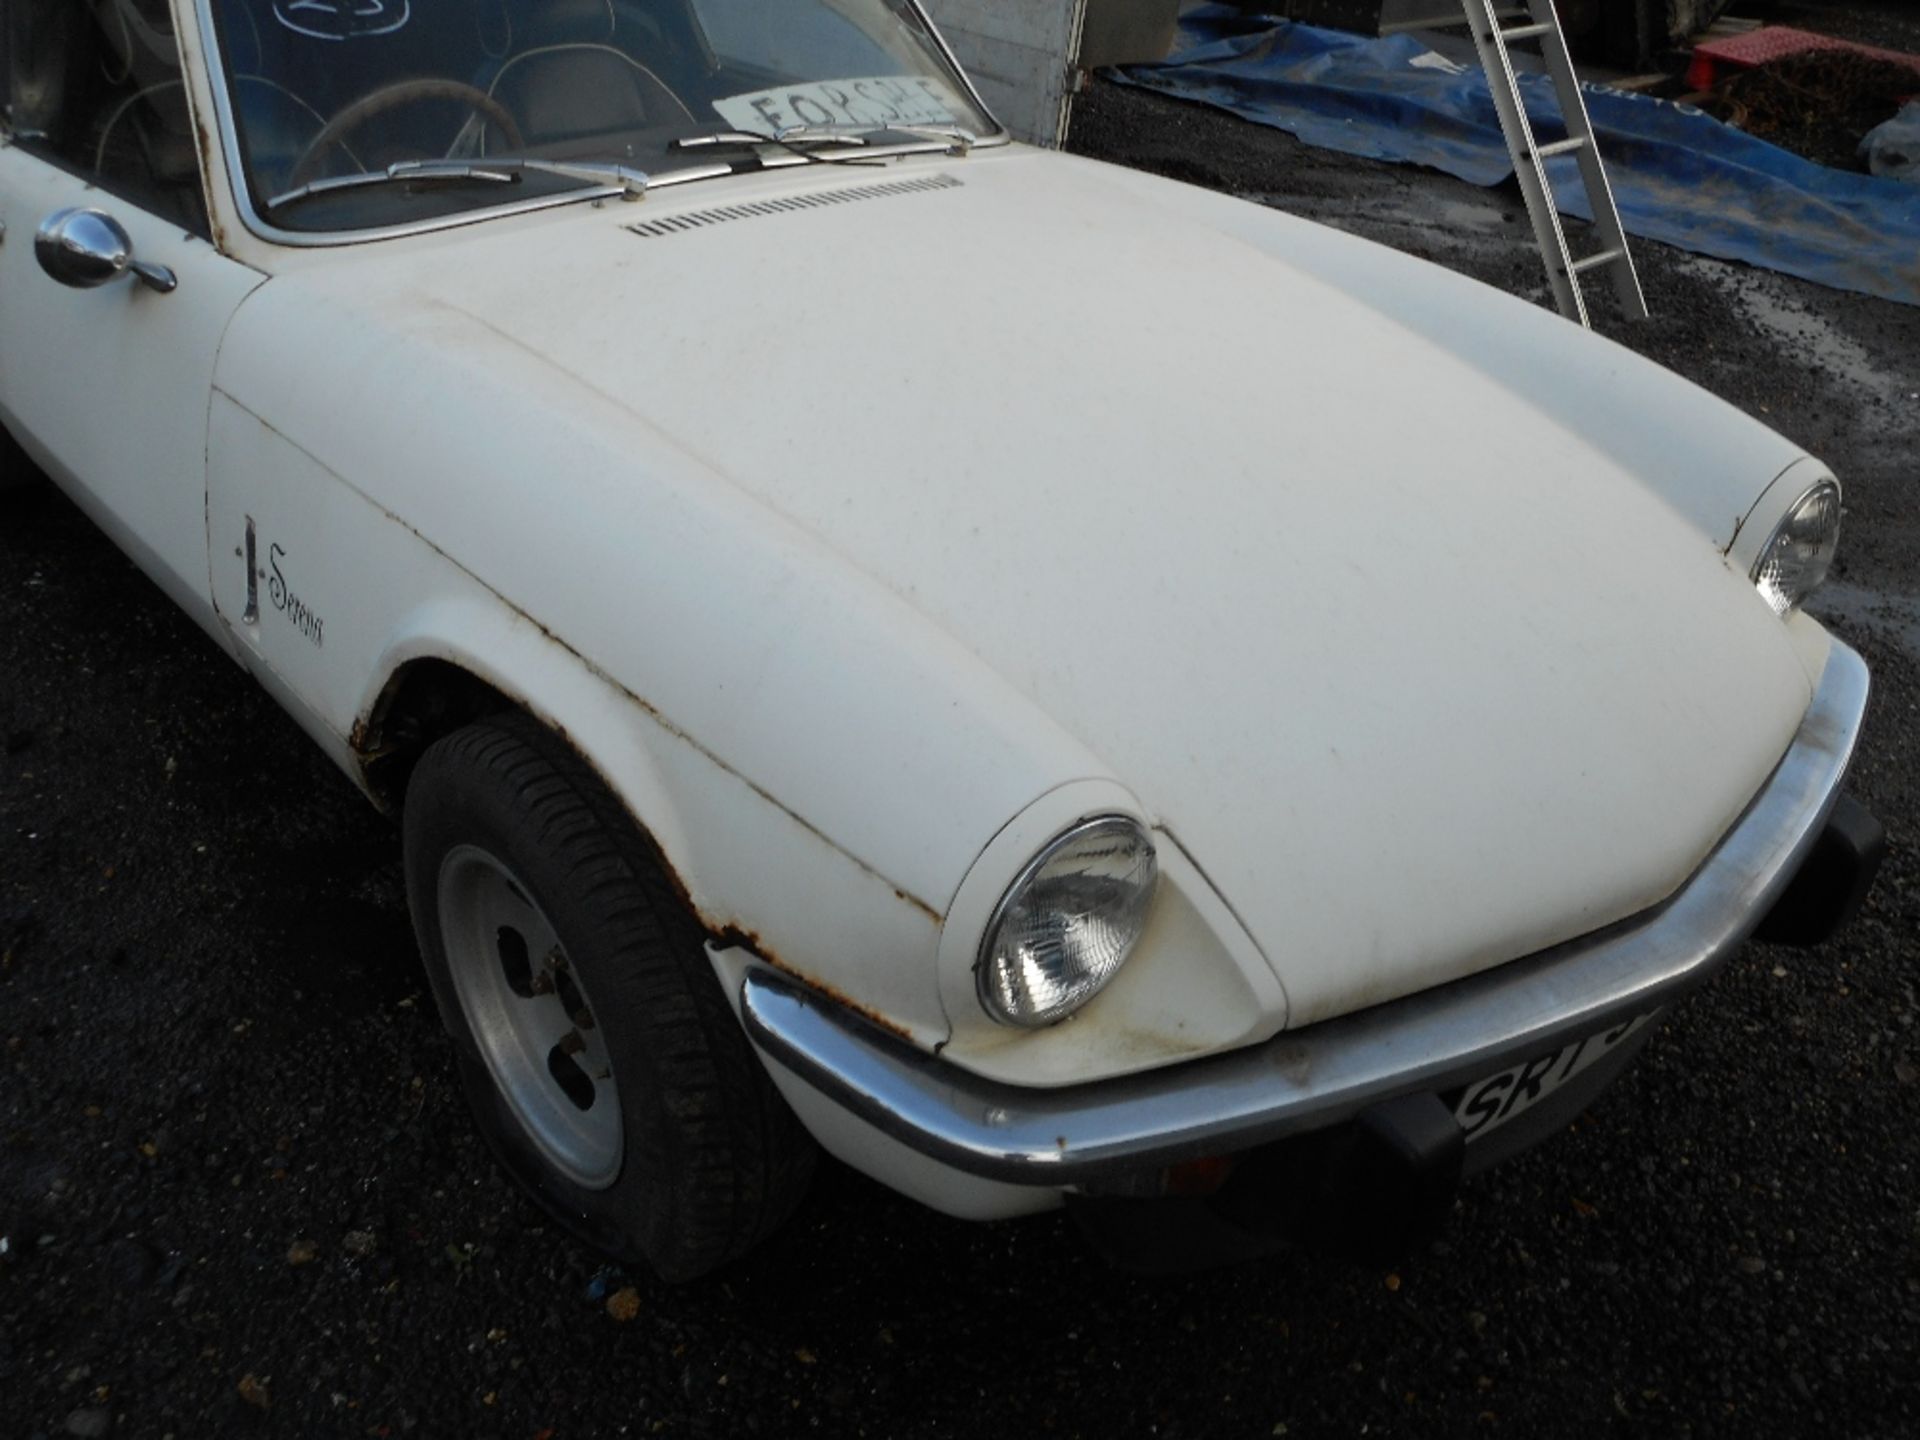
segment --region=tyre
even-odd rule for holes
[[[522,715],[476,722],[427,749],[409,781],[404,811],[405,867],[411,909],[427,972],[476,1121],[504,1167],[559,1221],[587,1242],[624,1260],[645,1260],[667,1280],[691,1279],[741,1254],[775,1229],[797,1203],[812,1172],[814,1147],[763,1071],[729,1006],[704,949],[704,933],[669,880],[658,854],[596,774],[551,731]]]

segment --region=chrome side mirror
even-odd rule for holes
[[[68,208],[47,217],[35,235],[35,255],[42,269],[59,284],[82,289],[99,287],[129,272],[155,292],[166,294],[177,288],[177,276],[167,267],[133,259],[131,239],[124,228],[108,214],[96,209]]]

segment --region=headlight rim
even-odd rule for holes
[[[1118,824],[1133,832],[1145,850],[1152,871],[1151,885],[1156,891],[1160,880],[1159,856],[1152,829],[1137,816],[1119,809],[1084,815],[1050,836],[1015,874],[992,907],[976,946],[973,967],[974,993],[983,1013],[997,1026],[1029,1032],[1047,1029],[1077,1014],[1112,982],[1135,955],[1140,935],[1136,933],[1119,962],[1092,989],[1066,1009],[1027,1019],[1008,1013],[996,1002],[991,983],[991,954],[1003,924],[1012,909],[1060,852],[1090,831]],[[1153,903],[1149,894],[1148,911]]]
[[[1760,545],[1748,570],[1748,578],[1763,601],[1783,620],[1792,616],[1825,583],[1837,552],[1844,512],[1844,490],[1837,478],[1824,472],[1802,488],[1783,509]],[[1815,579],[1781,604],[1776,601],[1761,577],[1779,545],[1787,538],[1789,530],[1801,517],[1805,508],[1824,492],[1831,492],[1833,520],[1831,531],[1826,539],[1827,553]]]

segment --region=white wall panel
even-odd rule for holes
[[[928,0],[928,10],[996,116],[1021,140],[1055,146],[1064,140],[1087,0]]]

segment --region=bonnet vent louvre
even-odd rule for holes
[[[951,175],[941,174],[935,176],[846,187],[763,201],[714,207],[636,223],[624,227],[643,238],[660,237],[732,221],[919,192],[958,188],[965,182]]]

